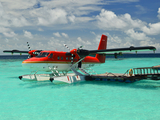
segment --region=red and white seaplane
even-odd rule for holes
[[[94,65],[97,64],[105,63],[106,55],[111,55],[109,54],[115,55],[115,58],[118,54],[122,54],[124,52],[132,52],[143,51],[147,51],[151,50],[155,52],[156,48],[152,46],[142,47],[134,47],[132,46],[128,48],[126,48],[106,49],[107,45],[107,37],[106,35],[102,35],[100,40],[99,45],[97,50],[87,50],[79,48],[77,49],[73,49],[68,52],[56,51],[36,50],[30,50],[29,43],[28,45],[29,51],[10,50],[6,50],[2,52],[19,53],[21,53],[19,54],[25,53],[29,54],[30,57],[22,62],[23,67],[32,69],[36,72],[33,74],[19,76],[20,79],[28,79],[40,81],[49,80],[52,82],[53,80],[58,81],[66,82],[67,83],[71,83],[79,81],[84,81],[86,73],[88,76],[89,74],[85,69]],[[37,72],[38,71],[46,71],[52,73],[50,74],[36,74]],[[68,71],[72,71],[75,73],[68,73]],[[95,55],[95,57],[91,56],[88,55]],[[80,72],[76,71],[78,70],[82,71]],[[66,45],[65,46],[69,49]]]

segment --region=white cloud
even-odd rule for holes
[[[148,35],[158,35],[160,32],[160,22],[156,23],[153,23],[155,24],[149,23],[147,28],[147,26],[142,27],[142,31]]]
[[[86,16],[95,11],[100,11],[102,7],[102,3],[103,5],[114,2],[121,2],[125,3],[126,1],[129,2],[134,2],[137,0],[131,0],[129,1],[125,0],[121,1],[117,0],[104,2],[105,1],[99,0],[73,0],[64,0],[54,1],[52,0],[48,1],[43,1],[31,0],[33,1],[27,0],[24,1],[20,0],[13,0],[15,1],[9,0],[1,0],[0,5],[0,18],[1,16],[0,22],[0,26],[11,27],[9,26],[15,27],[32,26],[37,25],[41,25],[45,26],[61,24],[65,24],[69,23],[69,21],[72,23],[78,22],[79,23],[84,22],[88,22],[94,18],[91,16]],[[38,6],[38,7],[35,6],[39,5]]]
[[[16,34],[12,31],[10,32],[4,32],[3,34],[7,37],[13,37],[17,35],[18,34]]]
[[[90,43],[87,39],[86,42],[84,39],[83,41],[81,37],[78,37],[77,40],[78,40],[78,44],[85,45],[91,45],[91,41]]]
[[[44,31],[42,28],[38,28],[38,31]]]
[[[138,19],[134,20],[132,19],[130,14],[126,13],[127,14],[117,16],[114,12],[103,9],[102,9],[100,14],[96,16],[97,20],[97,24],[100,29],[109,30],[125,30],[133,28],[139,28],[143,27],[146,23],[141,21],[141,20]]]
[[[126,34],[123,35],[125,36],[123,39],[118,37],[113,37],[113,35],[110,39],[109,37],[110,41],[109,41],[114,47],[118,47],[118,44],[113,44],[113,42],[112,41],[116,40],[115,39],[121,41],[119,42],[119,46],[130,45],[136,45],[134,46],[141,44],[143,40],[147,42],[145,43],[149,45],[151,44],[148,42],[147,41],[150,41],[154,39],[146,35],[159,35],[160,31],[160,22],[155,23],[151,23],[147,24],[147,23],[142,21],[138,19],[133,20],[130,15],[130,14],[127,13],[122,15],[117,15],[113,12],[102,9],[100,14],[96,16],[97,20],[98,27],[101,29],[106,30],[111,30],[122,31]],[[157,47],[159,47],[158,44],[156,41],[157,45]],[[158,10],[158,14],[160,11],[160,10]],[[152,44],[155,45],[156,45],[156,44]],[[115,38],[113,39],[111,38]]]
[[[1,27],[0,25],[0,33],[8,32],[12,30],[10,29],[5,27]]]
[[[75,18],[77,18],[73,15],[69,16],[68,18],[71,22],[75,22]]]
[[[141,41],[140,44],[142,46],[152,46],[156,47],[156,50],[160,50],[160,43],[157,43],[150,40],[149,41],[143,40],[145,41]]]
[[[63,1],[65,0],[53,1],[43,1],[31,0],[33,1],[27,0],[23,1],[17,0],[13,1],[7,0],[1,0],[2,4],[0,2],[0,15],[1,17],[0,22],[0,26],[9,27],[16,27],[33,26],[37,25],[39,26],[43,25],[44,26],[58,25],[65,24],[69,25],[71,21],[71,23],[79,24],[76,28],[81,27],[83,26],[79,23],[87,23],[92,20],[94,20],[94,16],[86,16],[95,11],[100,11],[102,7],[103,6],[98,6],[103,4],[104,5],[112,1],[108,1],[106,2],[99,0],[80,0],[76,1],[70,0]],[[35,5],[36,7],[39,3],[40,7],[36,9]],[[121,1],[114,0],[114,2],[119,2]],[[76,27],[74,26],[69,26],[72,27]],[[128,2],[132,2],[134,1],[130,1]],[[124,2],[127,0],[123,1]]]
[[[68,45],[72,47],[77,48],[81,45],[85,45],[88,49],[92,49],[97,48],[101,35],[96,35],[99,33],[103,33],[107,30],[112,30],[108,32],[110,32],[110,36],[108,36],[108,48],[122,47],[126,47],[132,45],[139,45],[139,43],[150,44],[151,38],[147,35],[156,35],[158,36],[160,32],[160,23],[146,23],[146,22],[136,18],[136,16],[132,17],[130,13],[121,14],[116,14],[116,12],[103,9],[101,8],[108,8],[104,5],[108,5],[114,3],[122,3],[137,2],[140,0],[105,0],[107,1],[99,0],[57,0],[59,1],[51,0],[24,0],[0,0],[0,36],[1,40],[7,39],[8,43],[0,44],[4,47],[8,45],[8,48],[13,48],[18,47],[23,45],[25,40],[30,40],[33,44],[37,42],[36,49],[53,49],[53,44],[55,48],[61,50],[65,41]],[[137,5],[136,7],[142,12],[146,12],[145,10],[145,6]],[[68,34],[64,33],[68,29],[73,33],[70,37]],[[65,30],[60,32],[53,33],[53,31],[58,29]],[[160,7],[157,12],[158,12],[157,16],[160,20]],[[15,44],[16,43],[15,38],[19,39],[19,43]],[[21,35],[19,34],[22,30],[25,34]],[[62,41],[61,37],[62,38],[67,38],[67,40]],[[82,36],[78,38],[77,34],[81,34]],[[30,30],[34,31],[35,35],[30,32]],[[156,41],[151,44],[156,45]],[[95,31],[89,34],[87,34],[91,31]],[[23,49],[25,47],[20,47]],[[46,34],[44,33],[49,32]],[[120,8],[120,7],[115,10]]]
[[[81,38],[82,37],[78,37],[77,39],[79,42],[83,42]]]
[[[84,21],[88,22],[91,18],[92,20],[92,16],[87,16],[88,15],[93,12],[95,11],[99,11],[101,10],[101,6],[97,6],[100,5],[103,3],[104,6],[106,3],[100,0],[64,0],[66,1],[62,0],[57,0],[59,1],[42,1],[41,4],[43,6],[47,6],[48,9],[59,8],[64,9],[67,14],[67,20],[71,22],[71,23],[78,22],[86,22]],[[88,17],[86,17],[82,16],[84,15]]]
[[[19,16],[15,16],[11,14],[7,13],[9,12],[5,10],[3,5],[0,3],[0,19],[1,17],[0,22],[0,26],[7,27],[18,27],[27,26],[31,24],[26,20],[26,18],[21,15]]]
[[[139,14],[143,14],[147,12],[147,8],[146,10],[143,6],[139,5],[134,6],[139,10],[134,13]]]
[[[13,0],[15,1],[7,0],[1,0],[0,5],[0,16],[2,16],[2,18],[0,20],[0,24],[2,24],[4,26],[14,26],[18,27],[40,25],[47,26],[49,25],[66,24],[70,21],[72,23],[74,23],[76,19],[76,17],[80,17],[82,15],[87,15],[94,11],[99,11],[101,8],[101,6],[97,6],[97,4],[101,4],[102,1],[100,0],[87,0],[89,1],[83,0],[74,1],[72,0],[66,0],[52,1],[54,0],[48,1],[43,1],[31,0],[33,1],[27,0],[24,1],[20,0]],[[86,21],[84,20],[88,21],[89,18],[84,18],[82,22]],[[2,1],[2,5],[1,3]]]
[[[113,34],[109,33],[105,33],[105,36],[106,34],[108,38],[107,39],[107,48],[109,49],[114,48],[118,48],[127,47],[134,46],[134,45],[130,39],[131,38],[126,38],[124,34],[122,38],[122,36],[120,36]],[[97,35],[97,41],[99,42],[101,35]]]
[[[141,29],[145,34],[150,35],[158,35],[160,32],[160,22],[156,22],[158,23],[150,23],[147,25],[142,27]],[[156,13],[158,13],[157,17],[160,19],[160,8],[158,8],[158,12]]]
[[[22,9],[21,10],[25,9],[34,8],[32,7],[36,4],[37,0],[24,0],[26,1],[20,0],[13,0],[15,1],[9,0],[1,0],[1,1],[5,7],[6,8],[12,10]]]
[[[134,2],[138,2],[140,0],[111,0],[113,1],[108,1],[106,2],[113,3],[125,3]]]
[[[146,36],[146,34],[142,32],[137,32],[132,29],[130,29],[124,32],[133,39],[136,40],[150,40],[150,38]]]
[[[32,36],[31,32],[27,31],[24,30],[23,33],[24,31],[24,36],[31,39],[33,38],[33,34]]]
[[[160,20],[160,8],[158,8],[158,14],[157,16]]]
[[[104,9],[102,9],[100,15],[97,16],[98,24],[98,26],[99,28],[107,30],[108,29],[121,29],[126,27],[127,25],[124,21],[117,17],[115,13],[111,11],[108,11]]]
[[[59,1],[43,1],[41,2],[42,6],[48,6],[48,8],[54,8],[58,7],[59,8],[63,8],[67,10],[68,11],[72,11],[72,13],[76,15],[80,15],[84,14],[88,12],[100,10],[101,7],[99,6],[95,6],[98,4],[102,4],[102,1],[100,0],[64,0],[66,1],[62,0],[57,0]],[[104,1],[103,4],[105,4]]]
[[[90,17],[76,17],[75,21],[78,23],[79,22],[80,23],[84,22],[88,22],[92,20],[94,20],[94,18]]]
[[[90,32],[91,34],[96,35],[95,32],[91,31]]]
[[[31,14],[36,17],[38,18],[38,25],[43,25],[45,26],[57,24],[64,24],[68,23],[67,14],[67,12],[63,9],[56,8],[56,9],[40,8],[40,9],[32,11]]]
[[[12,22],[11,26],[19,27],[28,26],[31,24],[26,20],[27,19],[22,16],[18,17],[20,18],[14,18],[14,17],[7,21],[11,21]]]
[[[110,36],[110,38],[108,40],[112,42],[120,44],[120,42],[121,44],[123,40],[117,36],[113,35],[114,36]]]
[[[60,33],[58,32],[52,34],[57,37],[61,37]]]
[[[62,37],[63,36],[66,38],[68,38],[68,34],[64,33],[62,33]]]

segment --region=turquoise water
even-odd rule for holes
[[[160,120],[160,81],[143,80],[133,83],[126,83],[102,81],[86,81],[82,83],[66,84],[56,84],[49,81],[41,82],[30,82],[28,81],[24,82],[19,80],[18,76],[30,73],[30,70],[22,68],[21,64],[22,60],[11,60],[7,59],[5,60],[1,59],[0,62],[0,119],[3,120],[52,120],[50,119],[59,120],[63,119],[68,120],[136,120]],[[113,59],[108,59],[105,64],[98,66],[94,66],[93,69],[98,73],[110,72],[119,73],[124,73],[128,69],[136,67],[148,67],[160,64],[160,58],[137,58],[131,59],[121,59],[117,60]]]

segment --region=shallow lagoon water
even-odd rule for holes
[[[151,120],[149,119],[159,120],[160,116],[160,81],[143,80],[132,83],[111,82],[107,81],[86,81],[81,83],[67,84],[61,84],[51,83],[50,81],[40,82],[33,81],[33,82],[26,81],[24,82],[18,79],[18,76],[30,73],[30,70],[24,69],[21,65],[22,59],[0,59],[0,64],[0,119],[5,120],[28,120],[32,119],[43,120],[52,120],[50,119],[59,120],[63,119],[68,120],[96,120],[100,119],[107,120],[109,119],[114,120],[120,119],[127,120],[145,120]],[[130,68],[155,66],[160,64],[160,58],[128,58],[126,59],[106,59],[106,63],[92,67],[97,73],[103,73],[107,72],[118,73],[124,73]]]

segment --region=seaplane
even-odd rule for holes
[[[24,80],[35,80],[39,81],[50,80],[51,82],[55,81],[59,81],[67,83],[71,83],[81,81],[85,81],[85,75],[90,75],[90,73],[85,69],[87,69],[97,64],[100,64],[105,63],[106,59],[106,55],[114,55],[116,59],[117,55],[120,55],[125,52],[130,52],[147,51],[154,51],[157,49],[156,48],[152,46],[134,47],[133,46],[126,48],[121,48],[107,49],[107,36],[102,34],[97,50],[90,50],[82,49],[82,47],[75,49],[70,50],[68,46],[64,44],[65,47],[69,49],[69,52],[58,51],[38,50],[31,50],[28,41],[27,43],[28,47],[28,51],[12,50],[5,50],[2,52],[7,53],[18,53],[22,54],[24,53],[29,55],[29,58],[23,61],[22,64],[23,67],[31,69],[35,72],[30,74],[19,76],[19,79]],[[49,72],[49,74],[37,74],[38,71],[42,71]],[[69,71],[73,71],[74,72],[69,72]]]

